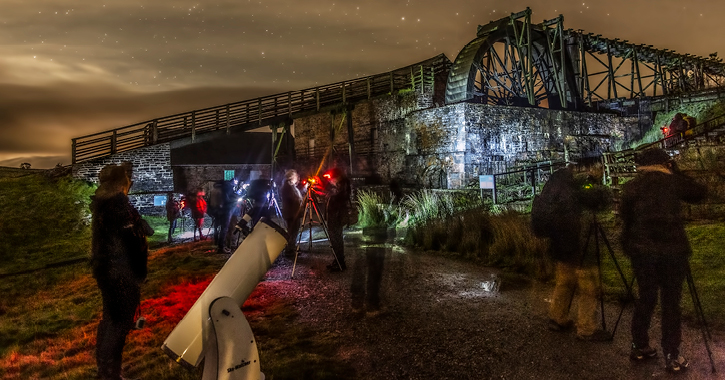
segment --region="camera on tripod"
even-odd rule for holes
[[[276,185],[272,180],[266,179],[254,179],[246,186],[246,190],[243,194],[244,201],[248,206],[245,213],[235,227],[236,234],[241,231],[244,235],[248,235],[254,227],[255,224],[263,217],[271,218],[275,214],[281,217],[281,213],[278,206],[276,198]]]

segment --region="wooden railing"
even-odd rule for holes
[[[673,134],[656,141],[646,144],[640,146],[635,149],[629,149],[617,152],[608,152],[603,154],[603,161],[605,172],[605,184],[615,187],[618,185],[618,178],[632,176],[636,173],[636,167],[634,162],[634,158],[636,154],[645,150],[653,148],[660,148],[665,150],[672,149],[688,141],[703,137],[707,140],[713,132],[719,128],[725,127],[725,113],[723,113],[697,125],[697,126],[683,133]]]
[[[188,137],[194,140],[198,134],[221,130],[228,131],[233,128],[252,129],[270,122],[280,122],[287,118],[307,112],[315,112],[325,108],[358,102],[380,95],[393,93],[403,89],[432,87],[435,75],[447,69],[451,62],[442,54],[431,59],[385,73],[296,91],[292,91],[164,117],[72,139],[72,163],[76,163],[150,145]]]

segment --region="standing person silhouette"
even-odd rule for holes
[[[324,175],[329,179],[326,187],[327,201],[326,206],[327,224],[330,241],[334,253],[338,261],[333,261],[327,268],[332,272],[343,271],[347,268],[345,261],[343,230],[344,226],[348,224],[349,212],[351,205],[351,187],[350,182],[342,169],[334,167]]]
[[[111,164],[103,168],[99,174],[99,186],[94,195],[90,206],[92,213],[92,253],[91,262],[93,275],[100,289],[103,303],[103,314],[97,330],[96,357],[99,378],[105,380],[121,380],[122,354],[126,337],[134,324],[134,315],[140,304],[140,285],[147,277],[147,267],[148,247],[146,237],[152,235],[153,231],[131,204],[127,195],[131,185],[130,174],[131,168],[129,164],[115,165]]]
[[[596,255],[582,249],[585,238],[584,213],[587,208],[595,209],[607,203],[605,191],[597,184],[598,168],[571,164],[554,172],[540,194],[535,198],[532,208],[532,227],[535,235],[549,239],[549,254],[556,264],[555,285],[550,306],[548,328],[553,331],[568,331],[574,324],[569,317],[573,297],[578,288],[577,339],[588,341],[607,341],[611,339],[611,334],[597,327],[597,297],[599,290],[599,275]]]
[[[282,205],[282,216],[287,225],[287,231],[289,239],[285,251],[286,255],[294,255],[296,247],[296,243],[301,223],[301,216],[304,199],[303,189],[299,189],[299,175],[294,169],[290,169],[285,174],[285,181],[280,190],[280,194]]]
[[[177,222],[181,215],[180,203],[175,198],[173,193],[169,192],[167,195],[166,210],[167,216],[167,220],[170,222],[169,227],[167,240],[170,244],[172,241],[172,237],[177,226]]]
[[[189,205],[191,212],[191,216],[194,222],[194,241],[196,241],[196,233],[198,229],[200,240],[207,240],[204,236],[202,231],[204,222],[204,216],[207,211],[207,203],[204,198],[205,194],[204,190],[201,188],[197,188],[196,192],[192,196],[188,197],[190,205]]]
[[[679,352],[681,340],[681,308],[682,286],[689,269],[689,258],[692,252],[685,231],[681,213],[681,202],[691,203],[701,201],[706,195],[706,188],[678,171],[675,164],[666,152],[660,149],[650,149],[635,156],[638,175],[624,185],[621,202],[620,215],[623,221],[622,242],[625,254],[630,258],[636,280],[639,285],[639,299],[635,306],[631,325],[632,343],[630,358],[637,361],[655,358],[658,352],[649,345],[649,329],[659,293],[661,304],[661,327],[662,333],[661,346],[665,358],[667,371],[675,373],[684,371],[690,363]]]

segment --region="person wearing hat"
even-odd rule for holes
[[[623,221],[622,242],[624,253],[630,258],[636,280],[639,285],[639,299],[635,306],[631,325],[632,343],[630,358],[635,361],[643,361],[657,357],[657,351],[649,345],[649,328],[659,292],[661,303],[661,325],[662,335],[661,346],[666,363],[666,370],[675,373],[684,371],[690,363],[678,352],[681,341],[681,299],[683,282],[689,270],[689,258],[692,252],[687,238],[681,213],[681,202],[695,203],[706,197],[706,188],[678,171],[670,156],[663,150],[657,148],[644,151],[635,156],[638,175],[624,185],[621,201],[620,215]]]
[[[119,165],[112,164],[104,167],[99,174],[99,186],[95,192],[90,205],[92,213],[92,252],[91,263],[93,276],[96,280],[102,296],[103,311],[97,332],[96,357],[99,379],[121,380],[122,354],[126,336],[134,325],[134,317],[140,303],[140,285],[147,277],[147,267],[148,247],[146,237],[154,233],[129,201],[128,192],[131,185],[131,166],[129,162]]]

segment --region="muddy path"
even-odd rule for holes
[[[295,286],[285,287],[300,315],[297,323],[303,323],[322,333],[331,331],[341,337],[337,355],[357,372],[340,378],[363,379],[654,379],[675,377],[665,372],[663,357],[644,363],[634,363],[629,360],[631,306],[626,308],[612,342],[585,342],[577,340],[574,332],[562,333],[552,332],[546,329],[548,302],[553,285],[519,280],[499,275],[497,270],[428,253],[417,252],[392,244],[366,246],[355,234],[346,235],[347,271],[331,274],[325,267],[333,258],[325,242],[315,243],[311,252],[303,252],[298,257],[294,279],[290,279],[293,259],[280,257],[268,273],[264,283],[290,282]],[[684,324],[681,351],[691,362],[688,372],[675,376],[680,379],[725,379],[725,337],[722,332],[714,332],[712,349],[718,372],[712,375],[700,329]],[[383,259],[383,273],[380,288],[382,312],[376,315],[352,309],[351,284],[366,275],[371,251]],[[605,309],[607,326],[610,331],[621,309],[618,304],[606,304]],[[659,320],[655,317],[651,331],[651,345],[659,349]],[[576,301],[571,316],[575,319]]]

